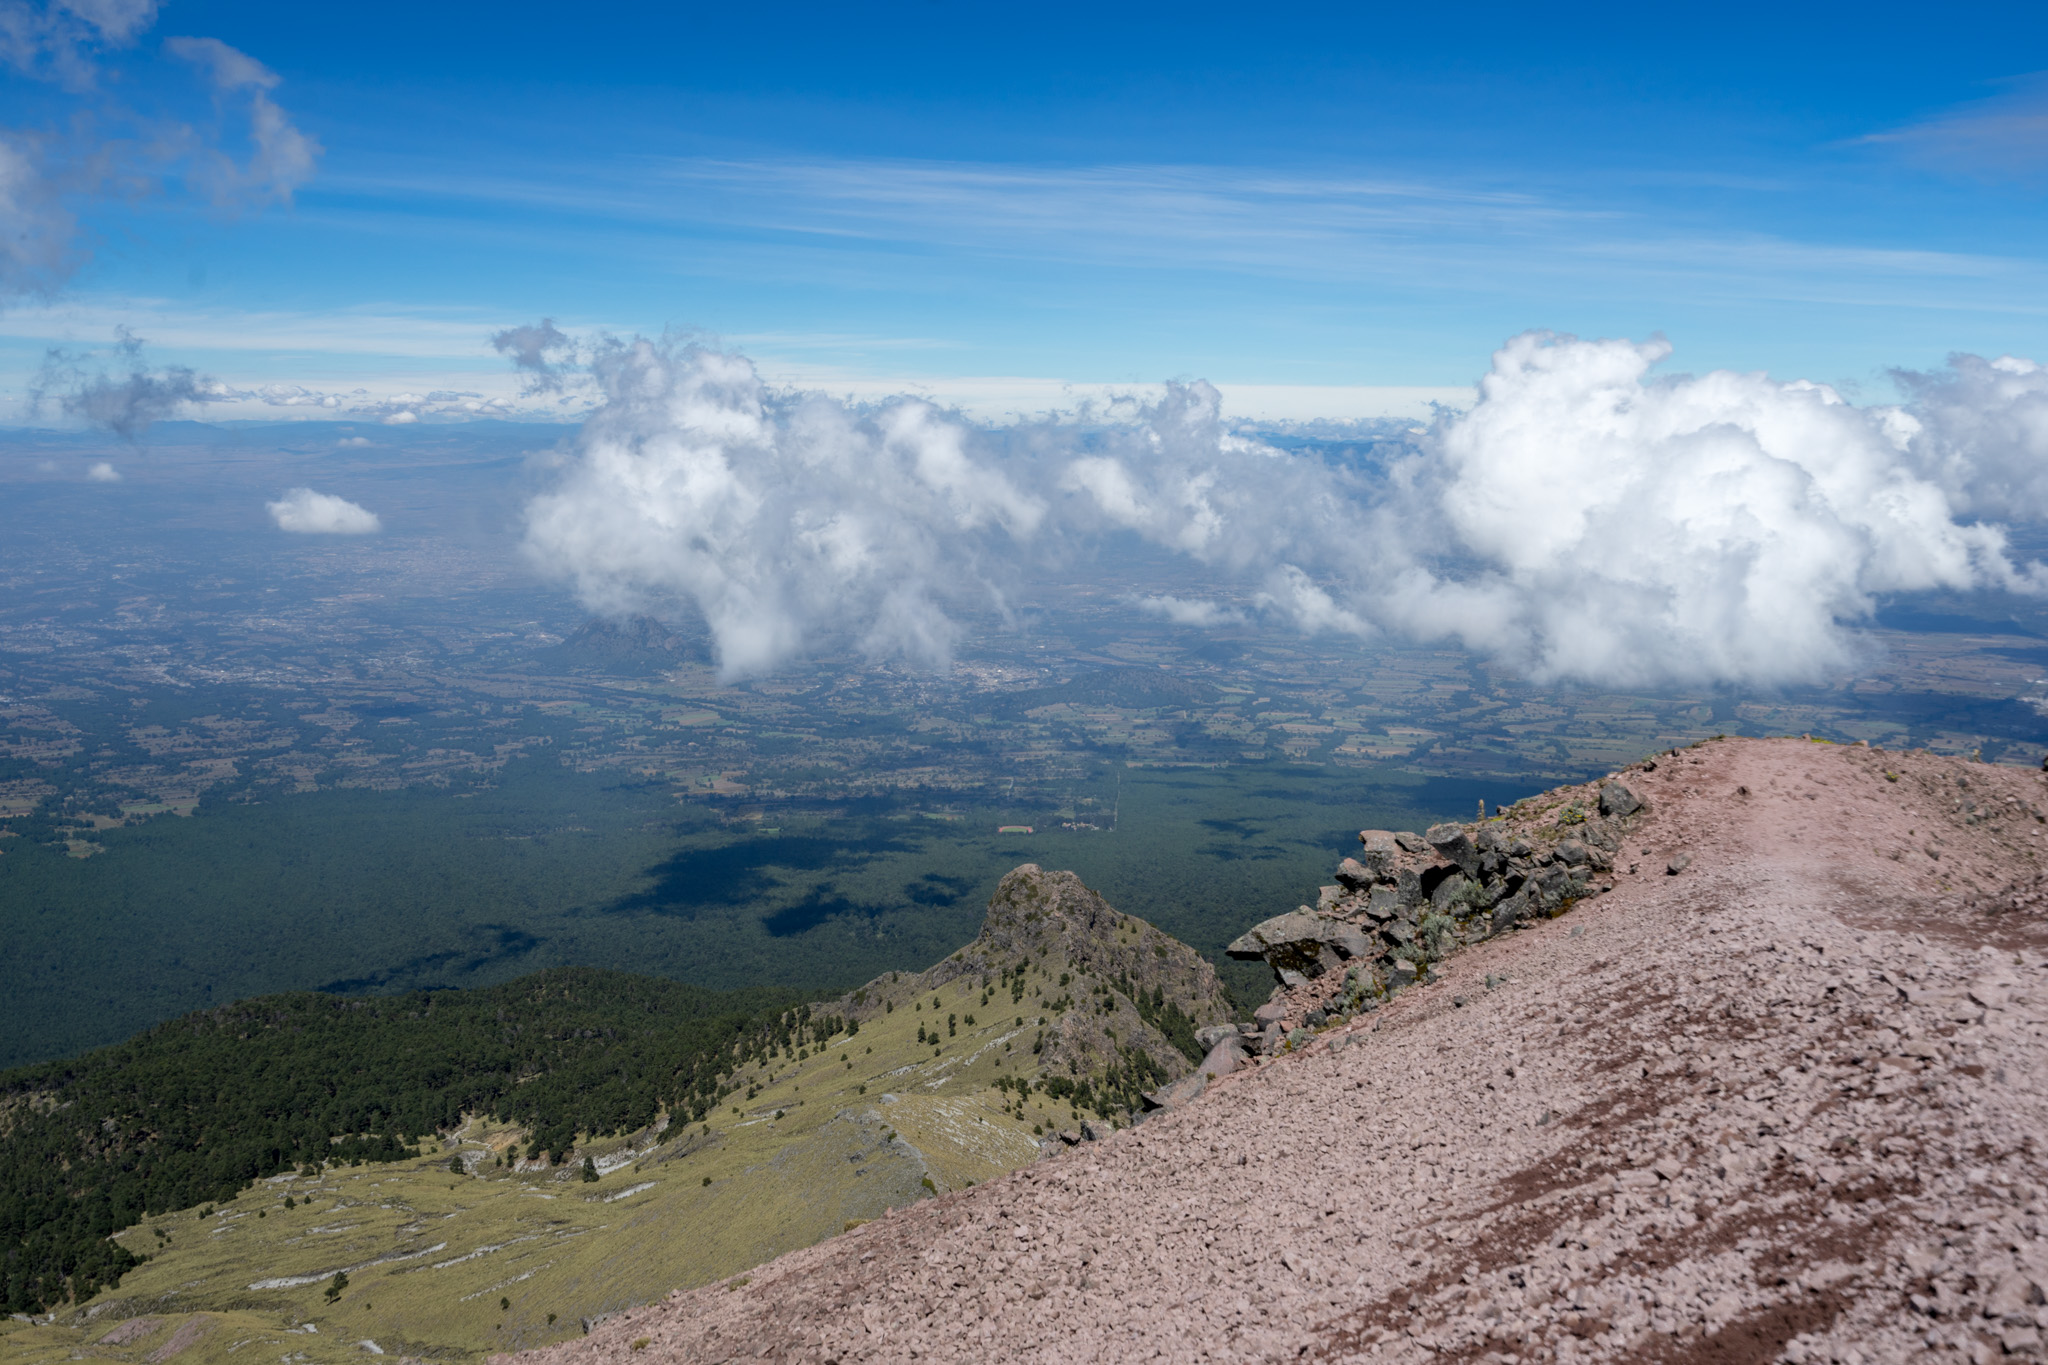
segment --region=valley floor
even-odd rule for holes
[[[2037,1355],[2048,1312],[2048,1198],[2040,1145],[2048,1131],[2048,918],[2032,885],[2048,845],[2048,788],[2035,771],[1792,740],[1709,741],[1623,775],[1652,805],[1617,858],[1615,891],[1455,956],[1439,979],[1282,1057],[1216,1082],[1192,1104],[981,1186],[926,1201],[727,1281],[673,1294],[530,1358],[533,1365],[617,1365],[752,1358],[815,1361],[1423,1360],[1862,1361]]]

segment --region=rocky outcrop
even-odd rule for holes
[[[1118,912],[1073,874],[1025,863],[1005,876],[992,896],[981,930],[973,941],[922,974],[891,973],[844,997],[836,1008],[862,1022],[966,977],[978,984],[991,1013],[1024,1019],[1039,1074],[1055,1087],[1086,1085],[1089,1094],[1135,1109],[1144,1095],[1186,1077],[1207,1054],[1198,1032],[1231,1020],[1233,1012],[1212,966],[1191,948],[1141,919]]]
[[[1337,865],[1334,884],[1320,888],[1317,902],[1256,924],[1227,947],[1233,957],[1267,961],[1279,982],[1273,1004],[1245,1031],[1252,1046],[1269,1053],[1286,1045],[1295,1025],[1314,1027],[1377,1008],[1391,993],[1430,976],[1430,967],[1459,947],[1562,912],[1575,902],[1611,889],[1613,860],[1624,836],[1648,809],[1644,797],[1621,774],[1596,784],[1552,791],[1483,821],[1434,825],[1424,832],[1365,830],[1359,834],[1361,852]]]

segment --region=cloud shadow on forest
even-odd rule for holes
[[[526,958],[546,942],[516,926],[501,924],[473,925],[469,933],[487,938],[481,947],[420,955],[361,976],[335,980],[316,988],[323,993],[348,995],[410,990],[454,989],[475,985],[474,974],[487,968]]]
[[[924,842],[871,828],[868,837],[827,839],[799,835],[742,837],[720,847],[681,849],[647,871],[651,884],[644,890],[618,899],[603,908],[603,913],[652,913],[694,920],[704,907],[738,907],[762,902],[784,888],[785,882],[778,872],[803,873],[857,870],[880,856],[918,851]],[[763,925],[777,938],[805,931],[835,914],[859,912],[870,917],[889,907],[859,905],[833,893],[832,882],[819,882],[804,900],[762,917]]]

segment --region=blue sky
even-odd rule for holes
[[[148,339],[153,360],[190,364],[234,387],[277,384],[382,397],[403,391],[513,392],[489,333],[547,315],[571,331],[702,328],[749,352],[771,376],[853,392],[923,389],[986,411],[1044,406],[1081,386],[1209,377],[1241,411],[1306,416],[1406,409],[1469,384],[1504,338],[1533,326],[1593,336],[1670,337],[1674,369],[1764,369],[1885,396],[1887,366],[1933,367],[1952,351],[2048,356],[2048,19],[2039,5],[1610,7],[952,5],[607,7],[358,4],[327,10],[177,0],[123,44],[98,44],[92,88],[9,73],[5,109],[16,139],[96,121],[65,155],[83,159],[100,138],[176,126],[245,161],[244,87],[208,89],[168,37],[216,38],[276,73],[266,97],[321,150],[288,205],[199,183],[200,153],[171,157],[154,185],[103,184],[67,194],[85,260],[51,292],[0,301],[0,400],[18,414],[45,346],[103,344],[121,324]],[[246,401],[215,415],[293,415]]]

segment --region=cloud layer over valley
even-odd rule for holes
[[[1192,626],[1239,624],[1245,608],[1303,630],[1461,644],[1531,677],[1632,685],[1723,680],[1767,685],[1821,680],[1856,660],[1855,626],[1888,594],[1945,589],[2040,590],[2039,566],[2015,564],[1998,522],[2048,518],[2048,372],[2028,361],[1957,356],[1942,372],[1899,375],[1906,405],[1858,407],[1827,386],[1754,374],[1654,375],[1670,346],[1527,332],[1500,348],[1470,410],[1446,414],[1364,468],[1248,438],[1222,419],[1216,390],[1203,382],[1169,385],[1163,400],[1077,420],[989,432],[913,397],[860,406],[769,389],[742,355],[643,340],[601,343],[584,363],[603,403],[565,450],[556,486],[529,507],[529,550],[601,613],[692,610],[708,622],[726,676],[758,676],[829,642],[943,668],[958,634],[954,608],[1005,606],[1019,576],[1126,533],[1184,556],[1225,603],[1188,593],[1137,604]],[[572,348],[548,327],[549,357]]]

